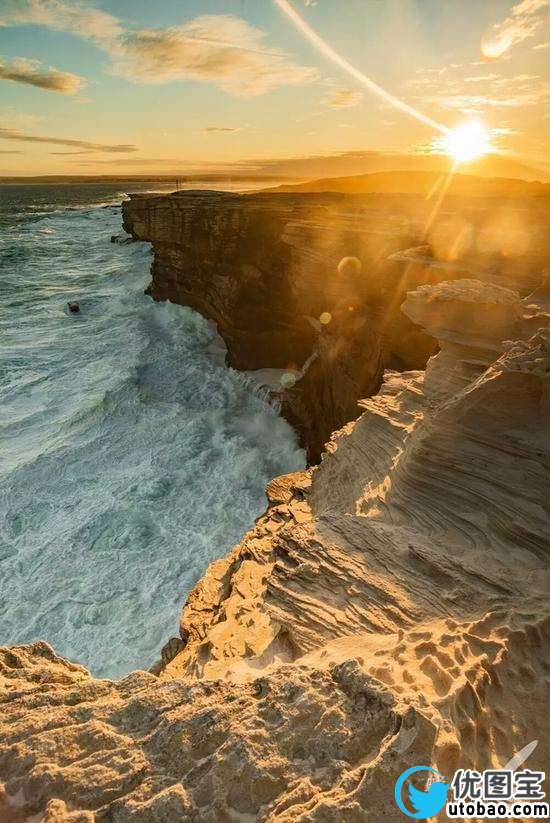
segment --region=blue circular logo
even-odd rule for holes
[[[409,782],[408,789],[408,799],[413,810],[409,810],[405,805],[402,795],[403,786],[410,776],[418,772],[428,771],[441,778],[441,774],[431,767],[425,766],[415,766],[408,769],[401,774],[396,782],[395,789],[395,801],[400,810],[410,818],[419,819],[427,819],[437,814],[445,804],[450,784],[441,781],[432,782],[426,791],[421,791]]]

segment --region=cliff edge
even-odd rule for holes
[[[93,679],[85,669],[60,659],[44,642],[0,651],[0,779],[0,819],[72,823],[178,820],[209,822],[247,820],[273,823],[402,820],[392,797],[397,775],[414,764],[431,764],[450,780],[454,768],[499,768],[528,743],[539,740],[528,767],[543,769],[550,759],[548,707],[550,637],[548,515],[547,511],[550,327],[539,296],[521,301],[516,291],[467,279],[414,289],[403,304],[405,313],[439,341],[440,350],[424,371],[386,372],[380,393],[361,402],[361,416],[334,434],[319,467],[273,480],[268,486],[269,509],[231,553],[211,566],[182,609],[180,638],[167,643],[156,674],[135,672],[117,683]]]
[[[357,401],[378,392],[384,369],[407,370],[424,368],[428,357],[436,352],[436,341],[399,310],[407,292],[421,285],[471,277],[517,289],[523,296],[537,284],[547,243],[543,239],[544,220],[531,214],[524,201],[502,203],[504,224],[495,226],[494,202],[448,198],[436,220],[432,200],[404,195],[312,192],[264,192],[241,194],[213,191],[181,191],[169,195],[135,194],[122,203],[124,228],[136,238],[152,243],[152,278],[148,291],[153,298],[188,305],[215,323],[227,347],[227,363],[236,369],[256,371],[260,381],[266,369],[281,371],[269,385],[281,412],[296,430],[311,465],[318,462],[331,433],[358,416]]]

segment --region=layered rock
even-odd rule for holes
[[[298,380],[291,390],[280,388],[278,400],[283,414],[296,429],[312,463],[316,463],[332,431],[357,416],[357,399],[377,393],[384,368],[423,368],[428,357],[435,351],[434,342],[398,310],[406,290],[424,282],[436,282],[450,276],[445,270],[413,265],[404,272],[401,262],[390,259],[393,253],[408,246],[422,234],[422,217],[413,220],[406,214],[387,214],[387,206],[364,196],[328,194],[237,194],[199,191],[174,193],[170,196],[135,195],[123,204],[124,228],[136,238],[152,242],[154,256],[149,293],[157,300],[168,300],[190,306],[215,323],[227,347],[228,364],[240,370],[280,369],[292,372]]]
[[[188,643],[170,667],[199,676],[220,660],[265,654],[282,632],[288,655],[302,656],[324,640],[362,630],[384,632],[448,613],[470,613],[471,603],[488,606],[498,596],[528,597],[547,552],[547,465],[544,446],[547,430],[548,350],[543,336],[518,344],[492,363],[512,332],[521,330],[518,295],[471,280],[420,288],[409,296],[403,308],[439,334],[443,350],[431,359],[426,372],[388,373],[378,396],[362,401],[363,415],[334,435],[321,466],[304,474],[289,476],[284,493],[267,491],[273,506],[228,558],[216,562],[191,596],[182,616],[182,634]],[[433,586],[435,569],[441,585]]]
[[[548,515],[547,509],[550,342],[548,319],[533,296],[522,304],[515,293],[468,280],[413,291],[404,309],[440,340],[441,348],[425,372],[387,373],[379,395],[361,402],[362,416],[335,434],[319,467],[274,480],[268,486],[269,509],[228,557],[214,563],[189,597],[181,618],[181,640],[168,643],[156,676],[138,671],[117,683],[95,680],[82,668],[60,660],[45,643],[1,651],[0,776],[5,785],[0,807],[11,821],[45,813],[44,821],[255,820],[282,823],[301,821],[400,821],[392,794],[397,776],[412,764],[432,764],[449,779],[456,767],[498,768],[533,739],[540,742],[526,765],[543,770],[550,757],[548,707],[550,637]]]

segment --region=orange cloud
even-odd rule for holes
[[[242,130],[241,128],[233,127],[210,126],[203,129],[203,133],[234,133],[238,132]]]
[[[11,81],[34,86],[43,89],[64,94],[73,95],[87,83],[85,79],[73,73],[60,71],[54,68],[42,69],[39,61],[20,58],[15,58],[9,64],[0,59],[0,78]]]
[[[494,25],[491,30],[481,41],[481,50],[484,57],[488,59],[496,59],[502,56],[511,48],[529,38],[534,36],[548,18],[548,11],[550,7],[550,0],[523,0],[512,7],[510,14],[506,19]]]

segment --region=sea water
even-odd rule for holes
[[[167,637],[177,634],[179,613],[186,596],[211,561],[227,552],[265,507],[264,485],[273,476],[302,468],[305,459],[292,430],[261,397],[249,380],[225,366],[225,352],[213,326],[189,308],[154,302],[143,293],[149,280],[150,246],[144,243],[112,244],[109,237],[121,231],[120,207],[104,205],[123,196],[107,186],[4,187],[0,196],[0,644],[20,644],[43,638],[60,654],[87,666],[95,675],[113,678],[154,663]],[[80,301],[80,314],[69,314],[67,301]]]

